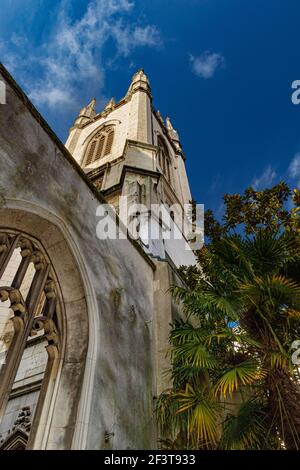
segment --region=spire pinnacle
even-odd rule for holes
[[[107,104],[106,105],[104,109],[101,114],[102,114],[103,117],[106,117],[110,112],[114,110],[116,103],[114,99],[115,98],[111,98]]]
[[[112,111],[110,110],[114,109],[116,103],[115,102],[114,98],[111,98],[109,102],[107,104],[105,108],[105,110]]]
[[[172,125],[169,117],[167,117],[166,120],[166,126],[168,133],[169,137],[171,138],[175,145],[178,151],[179,150],[180,152],[181,148],[180,139],[178,133],[173,127]]]
[[[95,107],[96,103],[96,100],[97,99],[93,98],[88,105],[81,109],[79,116],[82,117],[93,118],[96,114]]]
[[[160,122],[163,127],[165,125],[164,122],[163,118],[159,110],[157,110],[156,114],[158,119]]]
[[[169,117],[167,117],[166,120],[166,127],[171,138],[174,140],[179,142],[179,137],[178,132],[174,129],[172,125]]]
[[[151,92],[150,83],[146,74],[145,73],[143,68],[141,68],[133,75],[131,83],[126,96],[128,96],[139,90],[143,90],[149,92],[151,96]]]
[[[74,125],[76,127],[80,127],[91,121],[96,115],[95,104],[96,106],[96,100],[94,97],[87,105],[80,110],[79,114],[76,119]]]

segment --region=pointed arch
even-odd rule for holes
[[[66,232],[66,228],[58,220],[55,224],[51,215],[46,219],[46,211],[42,215],[22,209],[6,209],[0,208],[1,232],[10,233],[9,244],[11,249],[18,235],[31,241],[41,249],[51,264],[52,271],[55,275],[61,295],[62,308],[61,313],[52,317],[55,321],[59,318],[60,347],[58,352],[49,328],[49,342],[47,348],[49,358],[35,411],[32,415],[29,438],[27,448],[34,449],[69,449],[74,445],[78,448],[82,448],[86,431],[81,428],[81,423],[89,412],[86,398],[92,388],[91,381],[93,376],[87,356],[87,348],[91,352],[95,346],[94,337],[90,334],[94,329],[94,300],[87,274],[82,269],[82,262],[71,236]],[[1,263],[7,262],[8,243],[6,243],[6,249],[2,250]],[[18,306],[15,317],[19,318],[18,312],[22,310],[22,298]],[[38,329],[42,326],[37,323],[33,326]],[[77,412],[81,422],[77,425]],[[84,407],[82,401],[82,393],[84,397]]]
[[[168,148],[166,143],[161,135],[158,135],[157,141],[158,145],[158,161],[160,168],[168,181],[171,185],[172,181],[172,169],[171,159]]]
[[[84,162],[84,166],[86,167],[103,158],[111,154],[114,140],[115,131],[115,127],[112,125],[104,126],[104,127],[94,135],[88,143],[87,148],[85,153]]]

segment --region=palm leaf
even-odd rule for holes
[[[280,275],[274,275],[271,277],[263,277],[255,276],[252,283],[241,283],[238,290],[241,295],[248,299],[250,303],[257,305],[265,301],[269,301],[271,305],[275,306],[280,305],[300,305],[300,285],[295,282]]]
[[[156,403],[155,411],[157,420],[160,428],[163,433],[171,436],[175,436],[179,429],[181,424],[180,420],[177,413],[178,408],[178,404],[173,390],[167,390],[158,397]]]
[[[267,449],[271,447],[271,445],[268,441],[268,428],[267,424],[268,418],[268,410],[256,400],[251,400],[241,404],[236,415],[228,415],[223,425],[223,433],[219,448],[226,450],[250,450]]]
[[[296,310],[292,308],[286,308],[288,309],[284,309],[284,313],[286,314],[288,318],[292,318],[298,320],[300,320],[300,310]]]
[[[217,423],[218,409],[218,405],[214,400],[212,396],[198,389],[194,389],[191,385],[187,384],[185,391],[183,391],[177,394],[179,406],[177,413],[179,414],[184,413],[188,413],[189,417],[189,433],[196,433],[198,441],[207,447],[216,444],[218,433]]]
[[[175,362],[179,362],[185,365],[199,368],[203,368],[212,369],[216,367],[217,361],[215,357],[211,355],[209,351],[205,347],[200,341],[195,341],[175,346],[172,351],[172,357]]]
[[[186,383],[197,384],[201,381],[206,381],[205,372],[202,368],[197,367],[189,366],[185,364],[174,364],[172,369],[172,373],[171,373],[173,381],[175,388],[180,388],[186,384]]]
[[[233,320],[238,320],[237,312],[240,305],[239,300],[236,295],[229,295],[225,291],[226,285],[221,290],[220,285],[212,286],[205,281],[203,284],[201,291],[197,291],[191,292],[185,288],[174,286],[171,289],[173,296],[176,301],[181,303],[184,312],[188,315],[207,315],[216,318],[221,318],[225,315]]]
[[[288,370],[290,363],[290,359],[288,355],[289,354],[284,354],[281,352],[272,352],[267,354],[267,358],[270,364],[270,368],[272,369],[276,368],[284,370]]]
[[[229,394],[230,396],[235,391],[242,385],[248,385],[252,384],[257,381],[262,379],[266,375],[266,371],[259,370],[257,363],[248,361],[244,361],[229,370],[219,379],[215,385],[215,395],[219,394],[225,397]]]
[[[170,342],[176,345],[180,345],[189,342],[199,341],[206,337],[209,331],[207,327],[206,328],[200,327],[195,327],[188,322],[176,321],[173,325],[170,335]]]
[[[244,245],[244,249],[248,259],[250,260],[256,273],[272,275],[278,272],[280,268],[295,260],[296,245],[296,241],[294,237],[287,238],[283,236],[278,236],[277,234],[273,234],[267,231],[258,231],[256,237],[246,239]]]
[[[269,290],[271,295],[283,303],[289,303],[293,305],[300,305],[300,285],[292,280],[288,279],[281,275],[275,275],[268,279],[266,286]]]

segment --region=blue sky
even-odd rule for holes
[[[98,111],[112,95],[118,100],[125,94],[133,74],[140,67],[144,68],[151,82],[155,106],[164,117],[170,116],[174,127],[178,130],[187,159],[186,163],[194,199],[221,214],[223,193],[241,192],[251,184],[260,189],[284,179],[292,186],[300,186],[300,106],[291,104],[292,82],[300,78],[299,30],[300,0],[1,0],[0,27],[0,58],[26,92],[60,138],[64,141],[79,109],[95,95],[98,101]]]

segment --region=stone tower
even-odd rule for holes
[[[176,266],[194,264],[193,252],[188,249],[186,241],[188,234],[184,231],[182,220],[184,205],[190,203],[191,195],[185,167],[185,158],[178,134],[173,128],[169,118],[165,122],[159,112],[154,109],[149,81],[142,68],[133,77],[129,88],[124,98],[117,102],[112,98],[100,114],[95,111],[95,98],[80,111],[70,132],[66,145],[70,152],[109,203],[113,205],[118,214],[122,216],[125,209],[122,205],[143,204],[145,210],[140,215],[140,242],[147,253],[160,259],[169,259]],[[164,231],[165,237],[159,236],[160,231]],[[149,216],[151,220],[151,234],[149,227]],[[169,232],[180,234],[166,236]]]
[[[178,303],[171,296],[170,285],[182,285],[176,266],[194,263],[193,252],[186,248],[188,232],[180,226],[180,210],[191,198],[179,137],[168,118],[164,121],[153,107],[149,81],[142,70],[135,74],[126,96],[117,103],[112,98],[101,113],[96,112],[94,99],[81,110],[70,132],[66,148],[3,66],[0,63],[0,78],[6,86],[7,105],[0,105],[0,159],[3,163],[0,175],[0,449],[156,449],[158,445],[158,431],[154,413],[156,398],[170,386],[169,344],[170,323],[182,316]],[[120,224],[124,238],[102,238],[97,236],[97,212],[110,202],[116,210],[109,210],[109,216],[115,225],[118,220],[115,213],[124,214],[126,200],[133,208],[138,203],[140,207],[132,217],[141,223],[137,241],[126,235],[130,228]],[[183,238],[149,237],[149,218],[156,232],[183,233]]]

